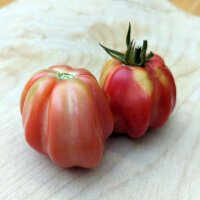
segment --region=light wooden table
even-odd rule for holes
[[[94,0],[55,1],[45,0],[19,0],[0,8],[0,199],[4,200],[13,199],[36,199],[93,200],[97,199],[104,200],[150,200],[196,200],[200,199],[200,85],[200,18],[185,13],[174,6],[167,0],[153,0],[149,1],[139,0]],[[169,120],[162,128],[148,131],[146,135],[140,139],[134,140],[127,137],[110,137],[106,142],[103,160],[97,168],[90,170],[86,170],[78,168],[70,169],[64,169],[55,165],[46,157],[32,150],[25,141],[19,109],[19,100],[23,86],[32,74],[39,70],[55,64],[66,64],[76,67],[85,67],[93,72],[97,78],[103,65],[109,58],[98,45],[98,41],[115,49],[121,50],[125,48],[124,39],[127,28],[128,22],[132,22],[134,38],[140,43],[144,39],[149,39],[149,48],[163,57],[174,75],[177,87],[177,105]]]

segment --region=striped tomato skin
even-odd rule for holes
[[[85,69],[74,69],[68,66],[63,65],[61,66],[53,66],[48,69],[40,71],[31,77],[25,86],[21,96],[20,108],[22,116],[22,120],[25,131],[25,137],[29,145],[39,152],[48,155],[50,159],[60,166],[65,167],[69,167],[78,166],[86,168],[91,168],[97,166],[102,157],[105,139],[110,135],[113,130],[113,117],[111,111],[104,95],[95,78],[90,72]]]
[[[170,114],[173,110],[176,102],[176,88],[173,76],[165,64],[162,58],[156,54],[148,61],[147,61],[143,67],[131,65],[125,65],[120,60],[112,59],[106,63],[102,70],[100,78],[100,86],[101,86],[113,113],[114,117],[115,125],[114,131],[120,133],[125,133],[134,138],[142,137],[148,128],[156,128],[162,126],[167,120]]]

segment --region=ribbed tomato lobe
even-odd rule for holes
[[[132,137],[139,137],[144,134],[148,127],[155,128],[162,126],[167,120],[175,105],[176,99],[176,89],[174,80],[168,68],[164,64],[163,60],[159,56],[155,55],[145,65],[144,67],[125,65],[119,61],[114,59],[110,60],[103,68],[100,78],[100,85],[101,85],[105,95],[113,113],[115,122],[115,132],[126,133]]]
[[[100,85],[102,88],[113,113],[115,121],[115,132],[126,133],[132,137],[139,137],[144,134],[148,127],[153,128],[159,127],[165,123],[173,110],[176,102],[176,88],[173,76],[165,64],[163,59],[158,55],[151,52],[147,53],[147,48],[148,44],[147,40],[143,40],[142,46],[138,46],[131,38],[131,26],[129,22],[129,26],[126,38],[126,42],[127,50],[119,52],[108,48],[100,44],[100,45],[113,59],[109,60],[103,67],[100,78]]]
[[[21,109],[23,125],[25,130],[25,137],[30,146],[39,152],[48,155],[57,165],[64,167],[69,167],[78,166],[88,168],[95,167],[101,160],[103,153],[104,142],[113,130],[113,117],[110,109],[104,95],[95,78],[88,70],[80,68],[76,69],[64,65],[60,66],[55,66],[37,73],[28,81],[22,93],[21,102]]]
[[[133,137],[139,137],[144,134],[148,126],[150,118],[151,106],[151,86],[147,85],[152,83],[149,81],[145,86],[140,84],[145,81],[143,75],[147,76],[146,72],[141,68],[137,68],[131,69],[123,66],[115,72],[110,80],[110,84],[107,89],[107,93],[109,93],[109,100],[112,112],[115,118],[115,132],[127,133]]]

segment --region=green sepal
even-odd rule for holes
[[[122,62],[126,62],[124,61],[125,57],[125,54],[122,53],[108,48],[99,43],[99,44],[109,55],[115,59],[116,59]]]
[[[120,61],[126,65],[132,65],[137,66],[144,67],[145,63],[149,60],[154,56],[153,52],[149,51],[151,52],[147,55],[146,53],[148,44],[147,40],[143,40],[143,44],[142,47],[140,46],[135,47],[135,43],[133,39],[131,42],[131,26],[129,22],[129,24],[128,31],[126,37],[126,43],[127,49],[125,54],[108,48],[104,46],[99,43],[102,48],[112,57]]]
[[[128,63],[133,64],[135,64],[131,62],[134,60],[132,60],[134,52],[136,42],[134,42],[134,43],[131,50],[128,61]]]
[[[150,51],[150,52],[146,58],[145,57],[145,62],[146,62],[151,59],[154,55],[154,53]]]
[[[129,25],[127,34],[126,38],[126,42],[127,50],[129,48],[131,39],[131,26],[129,21]]]
[[[133,39],[131,42],[132,43],[130,43],[125,55],[125,63],[128,63],[129,61],[130,54],[132,50],[133,43]]]

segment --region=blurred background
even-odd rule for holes
[[[200,15],[200,1],[198,0],[171,0],[171,2],[175,4],[177,7],[182,9],[187,12],[192,13],[190,14]]]
[[[168,0],[170,1],[177,6],[177,7],[182,9],[187,12],[192,13],[190,14],[200,15],[200,1],[198,0]],[[16,0],[0,0],[0,6],[4,6]]]

